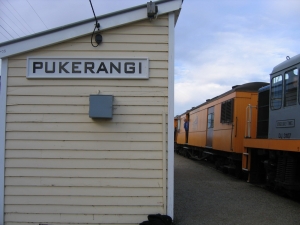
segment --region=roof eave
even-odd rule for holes
[[[92,33],[94,26],[94,18],[86,20],[52,29],[32,35],[6,42],[0,44],[0,58],[4,58],[29,51],[43,47],[55,44],[90,34]],[[97,17],[101,25],[100,30],[101,31],[146,19],[147,19],[147,3],[142,5],[138,6],[119,11],[101,16]],[[179,16],[179,14],[182,3],[182,0],[164,0],[155,2],[158,6],[158,16],[164,14],[172,12],[177,12]]]

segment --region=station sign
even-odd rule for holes
[[[75,79],[149,79],[149,62],[148,58],[46,58],[29,57],[27,60],[27,78],[40,78],[55,79],[60,78],[64,79],[68,78]]]

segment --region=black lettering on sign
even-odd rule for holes
[[[143,63],[139,62],[139,72],[141,75],[142,71],[142,64]]]
[[[65,67],[69,62],[65,62],[63,65],[62,62],[59,62],[59,73],[62,73],[62,69],[65,73],[69,73],[68,69],[67,71]]]
[[[121,79],[124,78],[149,79],[149,62],[147,58],[123,58],[82,58],[84,59],[76,58],[28,58],[27,63],[28,70],[26,77],[29,78],[85,78],[108,79],[115,78]],[[292,126],[293,122],[287,120],[287,122],[277,121],[277,126]]]
[[[118,67],[111,62],[110,63],[110,73],[112,73],[112,69],[114,68],[118,73],[121,73],[121,64],[122,63],[118,62]]]
[[[97,72],[98,73],[101,71],[105,71],[105,73],[108,73],[107,69],[104,63],[102,61],[101,64],[100,64],[98,69]]]
[[[76,70],[80,68],[76,65],[80,65],[82,63],[80,62],[72,62],[72,73],[81,73],[81,71],[80,70]]]
[[[91,73],[96,73],[93,71],[94,67],[94,62],[85,62],[85,70],[84,68],[86,74],[87,72],[88,69]]]
[[[46,62],[45,65],[45,72],[48,73],[55,73],[55,62],[52,63],[52,70],[49,70],[48,67],[48,62]]]
[[[42,69],[43,67],[43,63],[41,62],[33,62],[33,73],[36,73],[36,69]]]
[[[124,69],[125,73],[135,73],[135,63],[133,62],[126,62],[124,65]]]

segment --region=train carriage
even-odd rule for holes
[[[177,137],[176,150],[177,152],[186,156],[198,159],[211,157],[209,158],[215,161],[217,166],[223,169],[240,168],[238,172],[240,175],[241,169],[241,164],[243,149],[243,141],[245,134],[246,106],[257,104],[257,92],[259,88],[264,86],[268,83],[260,82],[254,82],[241,85],[233,86],[231,90],[223,94],[212,99],[209,99],[204,103],[187,111],[183,114],[175,118],[177,126]],[[184,127],[184,120],[189,121],[189,130],[187,136]],[[252,121],[251,128],[253,135],[255,135],[256,129],[256,121]]]

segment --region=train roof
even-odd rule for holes
[[[231,93],[236,92],[256,92],[261,88],[265,86],[269,85],[269,83],[263,82],[252,82],[248,83],[244,83],[246,84],[232,86],[232,89],[226,92],[211,99],[205,100],[207,101],[195,107],[193,107],[180,115],[179,115],[174,118],[177,118],[188,113],[193,110],[210,103],[214,101]]]
[[[269,85],[259,88],[258,92],[261,92],[266,91],[270,89],[270,85]]]
[[[299,63],[300,63],[300,54],[297,55],[291,58],[287,57],[287,60],[281,63],[274,67],[272,73],[269,75],[273,75],[273,74],[283,70],[289,67],[291,67]]]

